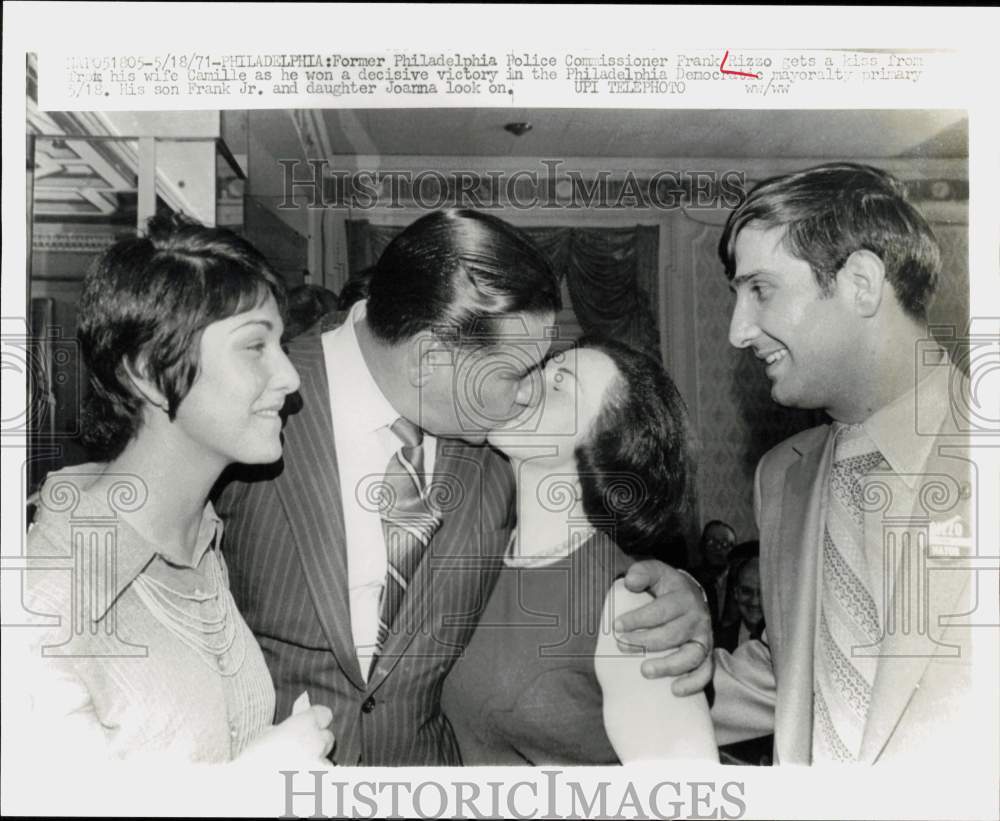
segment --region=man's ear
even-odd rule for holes
[[[843,288],[861,317],[872,317],[877,313],[885,296],[886,280],[884,263],[878,255],[870,251],[861,249],[853,252],[837,274],[838,288]]]
[[[148,364],[145,356],[141,355],[135,361],[123,360],[122,365],[137,394],[154,406],[166,412],[169,408],[169,402],[154,381],[148,378]]]
[[[408,380],[413,387],[422,387],[428,383],[436,371],[446,364],[450,363],[453,354],[450,348],[444,342],[429,331],[422,331],[408,341],[405,364]]]

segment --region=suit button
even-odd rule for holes
[[[375,701],[373,697],[368,697],[363,703],[361,707],[362,712],[366,714],[371,713],[374,709],[375,705]]]

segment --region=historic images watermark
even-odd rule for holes
[[[694,209],[735,208],[741,203],[746,186],[745,172],[733,170],[660,170],[653,172],[617,171],[609,168],[585,170],[568,167],[565,159],[544,158],[529,167],[512,170],[482,169],[425,170],[375,168],[350,170],[335,167],[328,159],[280,159],[283,184],[280,209],[310,208],[399,209],[414,206],[431,211],[451,207],[491,210],[510,208],[517,210],[550,209]]]
[[[433,818],[478,819],[508,817],[518,819],[540,818],[547,819],[579,818],[740,819],[747,812],[746,787],[744,781],[660,781],[650,784],[629,780],[586,780],[570,777],[561,769],[544,769],[518,780],[478,782],[469,778],[458,780],[351,780],[330,777],[329,770],[281,770],[284,804],[282,818]]]

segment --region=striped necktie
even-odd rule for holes
[[[884,462],[881,455],[860,425],[837,425],[834,456],[829,486],[829,498],[823,538],[820,625],[814,661],[814,702],[813,763],[857,761],[870,704],[878,660],[876,655],[854,655],[852,648],[872,645],[880,640],[879,613],[871,589],[870,574],[865,552],[862,488],[863,477]]]
[[[376,657],[380,654],[394,625],[402,604],[408,586],[433,535],[441,523],[441,516],[428,504],[423,474],[423,433],[415,424],[401,417],[392,424],[391,429],[404,445],[391,457],[387,466],[384,480],[385,502],[380,512],[387,551],[387,574],[382,593]]]

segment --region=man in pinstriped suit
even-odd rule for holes
[[[286,419],[284,459],[264,470],[240,470],[223,488],[217,507],[227,523],[225,547],[233,595],[263,648],[277,690],[277,719],[286,716],[300,692],[332,709],[336,744],[332,758],[341,765],[453,765],[461,763],[452,731],[438,704],[443,680],[468,641],[492,589],[514,523],[513,476],[506,459],[484,445],[486,431],[516,415],[518,393],[533,390],[532,374],[547,352],[559,296],[558,284],[546,259],[523,234],[495,217],[466,210],[430,213],[407,228],[388,247],[375,267],[368,300],[356,304],[342,326],[294,339],[288,353],[301,375],[300,407]],[[379,644],[380,602],[388,565],[377,501],[379,483],[400,442],[390,428],[401,417],[422,429],[423,477],[442,517],[406,590],[392,633]],[[636,590],[655,577],[657,598],[625,624],[627,638],[653,650],[687,644],[670,658],[645,661],[650,675],[688,674],[674,683],[679,692],[701,689],[711,675],[709,617],[696,584],[660,564],[630,572]]]

